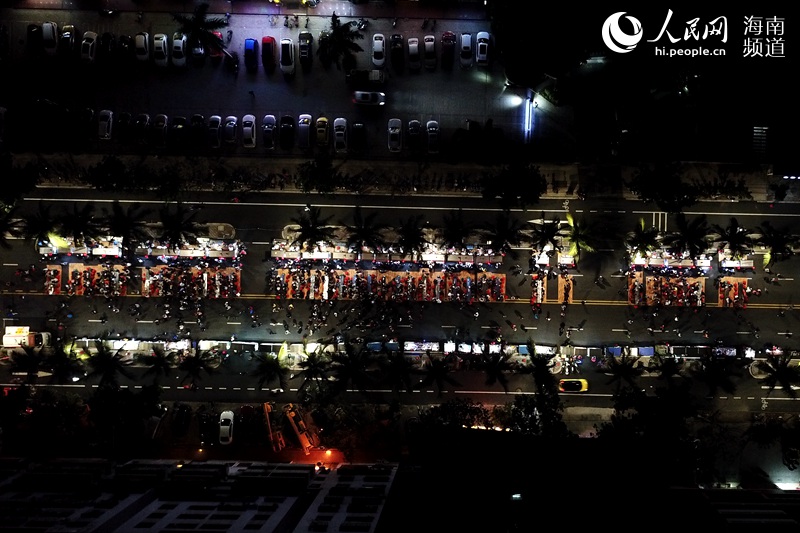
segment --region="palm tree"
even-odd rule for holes
[[[37,379],[38,373],[44,362],[44,355],[41,347],[25,346],[20,346],[11,350],[10,357],[10,365],[12,373],[20,374],[25,373],[25,383],[31,384]]]
[[[394,393],[399,393],[400,390],[410,391],[413,389],[412,376],[414,369],[413,363],[401,352],[393,352],[380,359],[380,363],[383,371],[383,379],[387,384],[391,386]]]
[[[397,229],[397,245],[402,253],[415,256],[415,259],[419,257],[424,249],[426,244],[429,244],[423,232],[423,226],[421,223],[422,215],[417,215],[401,220],[400,225]]]
[[[374,222],[379,212],[375,211],[364,217],[360,206],[356,204],[353,214],[353,221],[352,225],[342,224],[347,229],[347,239],[346,243],[349,249],[356,249],[359,261],[362,255],[362,250],[366,248],[374,252],[382,248],[384,244],[382,233],[386,226]]]
[[[51,383],[64,384],[71,382],[73,378],[84,373],[84,365],[75,353],[73,349],[67,350],[63,343],[59,342],[54,346],[53,351],[45,360],[44,364],[48,370],[52,373],[50,379]]]
[[[701,215],[689,221],[683,212],[676,215],[676,231],[670,233],[664,238],[664,242],[674,254],[678,254],[688,253],[691,258],[696,258],[708,248],[708,241],[709,229],[705,215]]]
[[[585,219],[575,220],[571,214],[567,212],[566,217],[569,228],[569,232],[567,236],[570,242],[570,248],[567,254],[579,260],[581,251],[591,252],[595,252],[594,244],[596,239],[593,234],[593,230],[591,225],[587,223]]]
[[[136,245],[149,239],[150,235],[146,228],[146,224],[144,220],[150,213],[150,209],[142,209],[140,203],[132,203],[125,209],[119,201],[115,199],[110,210],[103,208],[104,215],[102,224],[108,231],[110,235],[121,239],[122,257],[130,261],[135,256]]]
[[[346,67],[355,63],[355,54],[364,50],[356,41],[364,38],[363,33],[357,29],[357,21],[351,21],[342,24],[335,11],[331,17],[330,29],[329,34],[326,38],[319,41],[317,53],[323,65],[327,66],[332,63],[336,65],[338,70],[342,70],[342,58]]]
[[[684,365],[683,361],[673,356],[664,356],[658,355],[651,358],[649,367],[658,373],[658,379],[665,380],[668,388],[672,387],[675,381],[675,377],[679,376]]]
[[[625,353],[619,357],[607,356],[606,361],[606,367],[612,376],[608,384],[617,382],[617,394],[619,394],[624,384],[628,385],[633,389],[638,389],[636,378],[640,377],[644,370],[638,363],[639,358],[631,356]]]
[[[197,43],[202,44],[204,49],[218,48],[226,54],[230,56],[222,39],[213,34],[213,31],[218,30],[229,25],[227,19],[220,17],[208,18],[208,14],[209,4],[203,3],[196,6],[192,16],[188,17],[182,14],[175,13],[171,13],[172,19],[180,25],[177,31],[186,35],[190,50]]]
[[[192,355],[187,356],[178,364],[178,369],[185,374],[180,383],[184,383],[189,379],[192,390],[197,390],[197,382],[202,379],[203,373],[211,375],[216,372],[212,362],[215,357],[209,352],[206,351]]]
[[[346,390],[351,385],[356,389],[363,392],[373,384],[374,380],[369,371],[372,363],[376,361],[373,352],[363,345],[356,347],[353,342],[346,341],[344,344],[344,351],[337,351],[331,357],[331,370],[336,379],[336,389],[340,391]]]
[[[792,234],[787,228],[780,229],[774,228],[769,221],[765,221],[756,229],[759,234],[758,243],[767,248],[768,252],[764,254],[763,261],[763,266],[766,268],[776,262],[787,259],[794,254],[794,248],[800,240],[797,235]]]
[[[486,375],[485,385],[490,387],[499,382],[505,393],[508,393],[508,380],[507,373],[512,370],[509,363],[510,355],[501,353],[492,354],[488,353],[490,344],[485,342],[484,352],[481,364],[483,370]]]
[[[557,395],[557,382],[551,369],[556,365],[553,356],[546,354],[536,352],[535,345],[530,338],[526,343],[530,359],[530,363],[523,373],[529,373],[534,380],[538,393],[542,395]]]
[[[691,374],[696,379],[703,382],[707,385],[710,396],[714,396],[717,392],[720,389],[729,394],[733,394],[736,390],[736,385],[732,378],[734,370],[728,362],[718,357],[711,355],[705,355],[701,357],[698,365],[693,367]]]
[[[752,240],[748,237],[746,229],[740,226],[736,217],[731,217],[728,227],[723,227],[719,225],[713,225],[712,229],[720,235],[720,243],[722,248],[729,248],[732,258],[737,259],[748,254],[752,246]]]
[[[560,236],[561,222],[559,218],[555,217],[550,221],[544,221],[544,212],[542,212],[542,223],[537,223],[532,226],[532,246],[539,251],[543,250],[546,246],[550,245],[553,251],[561,251],[560,240]]]
[[[298,364],[303,381],[299,387],[298,392],[304,392],[309,386],[314,385],[321,390],[322,384],[327,383],[329,374],[331,367],[331,360],[327,355],[319,351],[315,351],[310,353],[306,352],[306,358]]]
[[[642,217],[632,231],[627,234],[626,239],[626,245],[632,258],[637,255],[646,256],[648,253],[658,249],[661,240],[659,230],[654,226],[646,227],[644,219]]]
[[[90,203],[85,203],[80,208],[77,203],[74,203],[71,210],[63,212],[59,217],[61,232],[63,236],[72,239],[75,246],[85,245],[87,246],[91,245],[92,241],[96,241],[103,232],[102,226],[100,220],[94,214],[94,204]]]
[[[460,208],[457,210],[453,210],[444,214],[442,232],[443,246],[447,249],[454,248],[459,250],[464,248],[473,232],[475,226],[464,218],[463,210]]]
[[[492,247],[504,255],[508,254],[516,260],[517,254],[512,247],[520,245],[522,236],[523,224],[506,212],[498,212],[494,221],[485,225],[482,232],[486,240],[491,243]]]
[[[118,376],[121,375],[127,378],[131,379],[132,375],[127,368],[130,362],[124,359],[121,353],[121,349],[113,350],[107,346],[107,340],[105,335],[100,339],[95,342],[96,351],[88,358],[88,365],[91,370],[87,377],[91,378],[97,376],[100,378],[98,386],[102,389],[108,388],[113,389],[119,389]]]
[[[291,219],[293,223],[300,227],[295,238],[291,244],[300,246],[305,250],[307,250],[318,247],[319,243],[331,244],[333,237],[333,228],[328,225],[332,215],[322,219],[320,208],[315,206],[308,206],[299,216]]]
[[[157,386],[160,377],[168,377],[171,373],[174,366],[177,360],[177,354],[174,352],[167,352],[162,346],[154,345],[150,354],[141,358],[141,362],[148,368],[144,373],[145,376],[153,375],[153,384]]]
[[[253,370],[252,375],[258,378],[257,382],[259,389],[263,389],[265,384],[269,384],[275,381],[278,383],[278,388],[282,391],[288,389],[288,379],[289,369],[275,355],[258,352],[255,356],[257,367]]]
[[[419,389],[435,384],[438,392],[438,396],[441,397],[446,384],[457,387],[462,385],[450,375],[451,370],[447,362],[442,358],[433,358],[429,350],[425,352],[428,362],[423,371],[424,376],[418,385]]]
[[[800,367],[796,363],[792,363],[792,357],[788,354],[778,355],[774,355],[767,358],[756,362],[756,367],[766,375],[763,379],[768,388],[767,397],[771,394],[775,388],[779,386],[790,398],[797,398],[797,392],[793,386],[800,385]]]
[[[171,249],[176,250],[186,243],[193,244],[197,243],[197,235],[199,231],[199,224],[194,220],[197,215],[197,211],[191,211],[186,209],[182,203],[178,202],[173,209],[170,205],[165,205],[159,210],[159,214],[161,222],[161,232],[158,238]]]
[[[60,229],[60,222],[59,218],[52,215],[51,212],[52,206],[39,201],[38,210],[34,213],[25,217],[24,221],[23,234],[24,238],[38,244],[44,242],[48,242],[52,239],[52,235],[58,233]]]
[[[24,221],[18,218],[15,218],[16,206],[3,210],[0,214],[0,247],[7,249],[11,249],[11,246],[7,239],[22,237],[24,234]]]

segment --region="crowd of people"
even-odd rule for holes
[[[750,291],[748,291],[748,283],[746,278],[725,278],[718,281],[719,301],[722,307],[746,308]]]
[[[193,301],[204,298],[234,298],[240,296],[241,290],[240,267],[194,266],[182,263],[172,265],[149,267],[144,267],[142,275],[142,294],[146,297],[174,297],[181,301]]]
[[[108,299],[126,295],[131,272],[129,267],[105,263],[96,268],[80,264],[71,264],[67,292],[68,296],[102,296]]]
[[[61,294],[61,267],[54,268],[48,267],[45,272],[45,290],[47,295],[57,295]]]

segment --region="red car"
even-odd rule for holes
[[[224,54],[222,48],[215,46],[211,46],[210,49],[210,54],[209,54],[211,58],[218,59],[222,58]],[[212,33],[222,41],[223,37],[221,32],[217,31],[213,31]]]
[[[277,44],[275,38],[271,36],[263,36],[262,41],[261,58],[264,69],[271,71],[276,67]]]

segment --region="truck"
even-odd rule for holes
[[[356,70],[354,69],[347,73],[346,77],[347,83],[351,85],[353,88],[370,86],[375,87],[383,85],[385,82],[385,75],[383,70]]]
[[[46,347],[51,345],[51,337],[50,333],[44,332],[37,332],[31,331],[29,326],[6,326],[3,338],[3,348],[32,347]]]

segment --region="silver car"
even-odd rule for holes
[[[238,117],[234,116],[227,116],[225,119],[223,129],[223,139],[225,143],[230,144],[235,144],[237,140]]]
[[[243,146],[247,148],[254,148],[256,145],[256,119],[254,115],[248,114],[243,117],[242,126]]]
[[[269,150],[273,150],[275,148],[276,140],[276,117],[273,115],[265,115],[262,120],[262,136],[264,147]]]
[[[107,140],[111,139],[112,134],[113,118],[113,112],[110,110],[101,110],[98,116],[98,137],[102,140]]]
[[[221,129],[222,121],[221,116],[217,115],[213,115],[209,118],[208,125],[208,143],[210,147],[215,148],[219,148],[221,144]]]
[[[301,114],[298,119],[298,147],[301,149],[306,150],[310,148],[311,142],[312,116],[308,114]]]
[[[339,117],[335,119],[333,128],[334,136],[334,148],[336,153],[347,153],[347,119]]]
[[[388,121],[388,147],[391,152],[400,152],[402,147],[402,121],[396,117]]]

